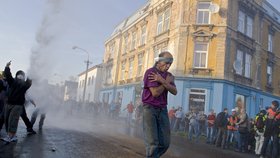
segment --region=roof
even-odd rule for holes
[[[150,2],[149,0],[146,4],[139,9],[132,15],[124,20],[118,25],[115,28],[112,34],[111,33],[111,37],[117,34],[118,32],[123,30],[127,28],[141,17],[145,14],[143,13],[146,13],[148,6],[149,8]]]
[[[262,6],[265,10],[268,15],[272,18],[280,25],[280,12],[275,8],[266,0],[262,3]]]
[[[102,68],[103,64],[96,64],[98,65],[94,65],[94,66],[89,68],[88,71],[88,72],[95,69]],[[84,75],[86,71],[84,71],[79,74],[77,75],[80,76]]]

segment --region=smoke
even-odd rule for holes
[[[57,25],[57,23],[55,23],[59,21],[59,16],[61,12],[61,8],[62,0],[48,0],[47,3],[48,8],[47,6],[40,28],[38,30],[36,37],[36,46],[33,47],[31,51],[30,62],[30,66],[28,72],[29,76],[33,79],[38,80],[36,81],[41,82],[50,78],[53,73],[57,63],[56,60],[56,47],[62,29],[58,29],[62,26]]]
[[[31,51],[30,62],[30,66],[27,75],[32,79],[33,83],[29,91],[29,94],[36,104],[40,112],[39,113],[46,113],[46,118],[45,122],[49,125],[66,129],[77,129],[80,131],[90,131],[94,128],[100,126],[99,122],[95,124],[92,124],[92,119],[94,115],[91,105],[89,106],[79,104],[75,102],[69,103],[63,101],[64,87],[57,85],[52,85],[48,83],[54,76],[54,74],[61,74],[67,71],[71,71],[72,75],[84,71],[85,65],[83,61],[87,55],[73,50],[71,48],[76,45],[86,49],[90,52],[93,52],[84,45],[86,44],[93,45],[92,36],[87,32],[82,32],[83,29],[94,25],[96,21],[92,20],[91,11],[94,9],[90,7],[93,1],[50,0],[46,0],[46,7],[43,18],[35,38],[36,42]],[[104,114],[104,118],[109,118],[109,108],[98,112],[101,118]],[[83,69],[77,72],[73,72],[73,65],[79,66]],[[101,52],[95,51],[96,54],[91,54],[90,57],[95,56],[99,56]],[[33,108],[29,108],[27,112],[31,112],[37,109]],[[106,119],[102,120],[103,124],[107,126]],[[109,131],[115,131],[108,125]],[[95,30],[96,35],[101,30]],[[82,59],[77,59],[76,55],[80,57]],[[76,59],[70,60],[71,56]],[[100,9],[99,5],[95,7]],[[61,71],[60,67],[64,68]],[[36,131],[36,126],[33,127]],[[90,60],[94,62],[91,58]],[[110,119],[109,124],[112,119]],[[37,125],[39,121],[35,124]]]
[[[82,12],[81,9],[74,13],[71,12],[76,8],[81,8],[87,3],[77,3],[82,6],[77,7],[75,1],[67,0],[46,0],[46,6],[42,21],[36,35],[35,39],[36,43],[31,51],[30,62],[30,66],[27,74],[31,78],[33,82],[28,95],[33,99],[37,106],[36,109],[32,108],[29,108],[28,113],[39,110],[38,114],[46,114],[46,120],[47,124],[57,127],[74,129],[73,123],[81,122],[81,118],[89,114],[84,110],[80,110],[81,106],[74,102],[70,104],[63,101],[64,87],[60,85],[54,85],[50,84],[54,77],[64,73],[64,71],[72,70],[69,65],[73,65],[73,61],[78,61],[76,60],[70,60],[71,56],[75,56],[76,53],[82,57],[84,54],[76,52],[70,49],[76,44],[69,42],[69,39],[75,43],[80,43],[73,40],[79,38],[77,35],[82,32],[76,31],[79,27],[76,23],[78,23],[80,19],[86,20],[84,16],[86,11]],[[92,125],[88,124],[79,128],[80,131],[87,131],[93,127]],[[69,108],[76,109],[77,113],[74,115],[68,115]],[[83,71],[85,66],[82,59],[78,60],[83,69]],[[63,52],[73,52],[68,54]],[[78,66],[77,62],[76,68]]]
[[[61,63],[61,50],[60,46],[63,41],[62,39],[67,32],[67,29],[64,29],[67,24],[67,20],[65,20],[65,14],[63,6],[65,6],[65,1],[61,0],[46,0],[46,6],[42,21],[36,35],[35,39],[36,43],[31,50],[30,61],[30,66],[27,73],[30,78],[32,79],[33,83],[28,93],[30,97],[37,105],[36,109],[32,109],[32,111],[40,110],[38,114],[44,114],[51,115],[49,118],[53,118],[52,116],[59,114],[59,109],[62,105],[63,93],[63,87],[56,85],[51,85],[50,82],[53,78],[57,71],[59,65],[67,64],[67,62]]]

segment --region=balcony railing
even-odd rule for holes
[[[190,71],[191,74],[194,75],[208,76],[212,76],[212,73],[213,69],[205,68],[191,68]]]
[[[253,80],[244,76],[238,74],[234,74],[234,81],[244,85],[250,85],[251,87]]]

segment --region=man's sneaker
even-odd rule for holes
[[[27,132],[28,135],[32,135],[37,133],[32,129],[28,129]]]
[[[1,138],[2,141],[3,139],[3,141],[8,143],[11,142],[11,138],[8,136]]]
[[[17,137],[18,136],[14,136],[10,139],[12,143],[13,142],[16,142],[18,140]]]

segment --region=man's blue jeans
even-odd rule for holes
[[[226,142],[226,146],[229,147],[230,145],[231,144],[235,142],[235,146],[234,146],[236,150],[238,147],[238,136],[237,135],[238,131],[234,130],[228,130]]]
[[[199,135],[198,130],[198,124],[190,124],[189,127],[188,140],[190,140],[191,141],[193,137],[194,136],[192,136],[194,132],[195,138],[196,143],[198,140],[198,135],[199,137],[198,133]]]
[[[169,147],[170,143],[170,125],[168,115],[167,108],[154,108],[153,106],[149,105],[144,105],[143,112],[143,125],[144,137],[146,149],[146,157],[149,158],[158,158],[166,152]]]
[[[213,126],[211,127],[208,126],[207,129],[207,143],[213,143],[214,127]]]

